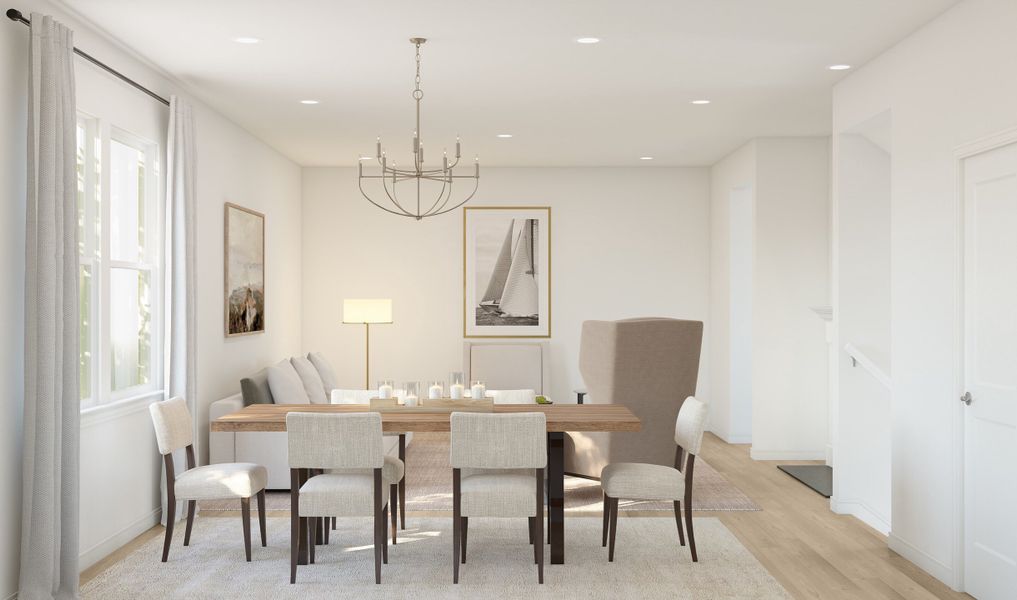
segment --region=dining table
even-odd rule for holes
[[[494,414],[541,412],[546,415],[548,463],[547,482],[547,501],[549,520],[550,564],[561,564],[565,562],[564,490],[565,482],[564,445],[566,432],[638,432],[641,427],[640,419],[622,404],[496,404],[491,408]],[[286,416],[288,412],[343,413],[370,412],[371,406],[364,404],[252,404],[236,412],[221,416],[210,423],[211,432],[286,432]],[[425,406],[416,409],[387,412],[380,409],[383,433],[388,434],[400,434],[422,432],[450,432],[450,410],[428,410]],[[301,546],[298,559],[299,564],[307,564],[307,553]]]

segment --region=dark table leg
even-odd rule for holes
[[[406,466],[406,434],[399,434],[398,458],[403,461],[404,469],[404,478],[399,482],[398,489],[398,495],[399,513],[401,528],[405,530],[406,526],[405,517],[405,505],[406,479],[407,475]]]
[[[564,432],[549,432],[548,437],[548,493],[550,559],[550,564],[564,564]]]

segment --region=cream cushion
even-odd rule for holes
[[[197,467],[186,471],[175,478],[174,491],[178,500],[195,500],[237,498],[249,498],[265,488],[267,483],[267,469],[263,466],[251,463],[226,463]]]
[[[325,393],[325,388],[319,372],[307,358],[300,356],[296,356],[289,359],[300,380],[306,394],[311,403],[316,404],[324,404],[328,403],[328,399]]]
[[[268,368],[268,384],[275,404],[307,404],[309,399],[300,378],[289,359],[285,359]]]
[[[650,500],[683,500],[685,491],[684,477],[681,472],[671,467],[641,463],[613,463],[604,468],[601,475],[601,483],[604,493],[611,498]]]
[[[402,460],[386,454],[384,458],[384,464],[382,468],[382,474],[383,482],[387,484],[397,483],[403,479],[405,471],[405,466]],[[354,474],[373,475],[373,469],[333,469],[326,472],[330,474]]]
[[[307,358],[317,370],[322,381],[325,392],[328,393],[338,386],[338,380],[334,370],[331,365],[320,352],[308,353]]]
[[[373,474],[324,474],[311,477],[299,490],[299,515],[303,517],[315,517],[374,516],[374,478]],[[382,484],[382,506],[388,502],[389,486]]]
[[[534,470],[528,470],[529,474],[515,470],[507,470],[503,472],[484,472],[466,476],[461,479],[461,515],[468,517],[529,517],[536,516],[536,479]]]

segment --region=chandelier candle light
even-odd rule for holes
[[[450,212],[464,205],[475,195],[479,184],[479,158],[475,158],[473,174],[468,175],[454,174],[454,170],[459,164],[461,153],[460,140],[457,135],[454,158],[451,163],[446,151],[443,156],[441,168],[425,168],[420,119],[420,104],[424,94],[420,86],[421,45],[426,42],[426,38],[409,38],[416,50],[416,67],[415,88],[412,93],[416,106],[416,129],[412,138],[413,168],[398,168],[393,160],[390,165],[379,135],[376,145],[376,159],[381,168],[381,174],[365,176],[363,162],[359,162],[358,185],[363,197],[379,208],[395,215],[411,217],[417,220]],[[453,184],[456,179],[473,179],[473,191],[462,201],[452,201]],[[369,179],[380,179],[387,200],[375,201],[364,189],[364,182]],[[409,180],[415,182],[415,209],[412,203],[414,197],[399,199],[396,189],[398,184]],[[442,184],[437,195],[422,200],[422,184],[425,180]]]

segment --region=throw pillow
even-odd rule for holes
[[[331,390],[338,388],[337,378],[334,370],[324,357],[320,352],[308,353],[307,357],[316,369],[323,383],[326,394],[330,394]]]
[[[301,381],[307,396],[312,403],[317,404],[323,404],[328,403],[328,399],[325,394],[325,389],[320,376],[318,372],[313,365],[307,358],[300,356],[291,357],[291,362],[295,370]]]
[[[292,364],[287,358],[268,368],[268,380],[270,389],[276,404],[308,404],[309,399],[303,385]]]

